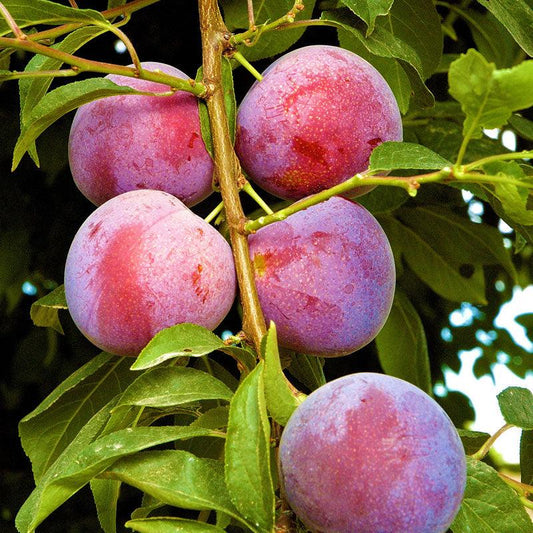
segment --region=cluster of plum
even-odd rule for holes
[[[65,266],[65,290],[69,310],[76,325],[93,344],[113,354],[134,356],[162,329],[185,321],[216,329],[232,307],[237,288],[232,249],[219,232],[189,209],[212,193],[213,164],[202,139],[196,97],[181,91],[169,96],[121,95],[94,101],[77,110],[69,140],[69,157],[72,173],[79,190],[98,207],[81,226],[71,246]],[[332,382],[312,394],[296,411],[284,432],[281,447],[281,467],[287,499],[306,526],[315,531],[445,531],[457,511],[464,486],[464,452],[449,418],[431,398],[407,383],[376,374],[360,374]],[[378,71],[358,56],[335,46],[309,46],[284,55],[265,71],[263,80],[254,84],[239,106],[235,150],[247,175],[269,193],[285,199],[298,200],[343,181],[366,169],[372,149],[384,141],[402,139],[401,117],[392,92]],[[342,356],[362,348],[378,334],[391,309],[395,284],[394,259],[385,233],[370,213],[351,199],[335,197],[260,229],[248,239],[260,302],[267,321],[275,321],[281,346],[316,356]],[[166,92],[168,87],[138,79],[109,75],[113,82],[151,93]],[[143,68],[187,78],[179,69],[158,63],[143,63]],[[330,508],[333,493],[336,507]]]

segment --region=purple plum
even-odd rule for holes
[[[385,141],[402,141],[402,123],[397,103],[388,84],[375,68],[356,54],[338,47],[322,45],[314,45],[301,48],[284,55],[265,70],[263,80],[253,85],[240,104],[237,119],[236,150],[244,169],[251,179],[268,192],[285,199],[298,199],[331,187],[367,169],[370,154],[375,147]],[[367,187],[361,187],[360,193],[368,191]]]
[[[456,430],[444,410],[429,396],[414,385],[394,377],[373,373],[360,373],[346,376],[327,383],[308,396],[293,414],[283,432],[280,445],[280,468],[287,500],[296,514],[312,532],[331,533],[445,533],[460,507],[466,481],[466,465],[464,449]]]
[[[82,193],[96,206],[121,193],[138,189],[156,189],[171,193],[190,207],[206,198],[212,191],[213,164],[202,140],[197,99],[193,94],[178,90],[173,96],[123,95],[109,97],[94,101],[80,107],[76,112],[70,133],[69,144],[69,158],[71,171],[75,182]],[[167,92],[169,87],[158,83],[117,75],[107,75],[108,79],[118,84],[149,92]],[[185,79],[189,77],[173,66],[155,62],[146,62],[141,65],[147,70],[156,70]]]
[[[333,197],[326,201],[293,214],[286,219],[266,226],[249,236],[250,253],[260,302],[267,321],[273,320],[277,327],[279,343],[283,347],[304,353],[322,356],[339,356],[354,352],[370,342],[384,325],[391,308],[395,287],[395,271],[393,255],[386,235],[374,217],[359,204],[341,197]]]
[[[236,278],[231,248],[222,235],[173,196],[161,191],[139,190],[121,194],[106,202],[92,213],[83,224],[74,238],[66,260],[64,285],[68,307],[73,320],[84,335],[98,347],[113,354],[136,356],[155,334],[164,328],[181,323],[194,323],[212,330],[221,322],[231,307],[236,293]]]

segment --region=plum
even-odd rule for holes
[[[345,533],[445,533],[460,507],[466,481],[466,465],[464,449],[455,428],[446,413],[431,397],[415,386],[398,378],[375,373],[358,373],[339,378],[324,385],[308,396],[292,415],[283,432],[280,445],[280,468],[287,500],[294,511],[311,531]]]
[[[104,350],[117,355],[137,355],[156,333],[162,329],[180,323],[194,323],[213,330],[223,319],[232,305],[236,290],[236,278],[231,248],[222,235],[173,196],[162,191],[140,190],[121,194],[108,201],[94,211],[82,225],[73,240],[66,260],[64,285],[68,307],[73,320],[84,335],[97,346]]]
[[[109,97],[94,101],[82,106],[77,110],[71,128],[69,140],[69,159],[71,171],[76,185],[87,198],[97,206],[120,193],[138,189],[156,189],[171,193],[190,207],[206,198],[212,191],[213,164],[201,136],[198,106],[196,96],[183,91],[178,91],[171,96],[123,95]],[[169,91],[168,86],[144,80],[109,74],[107,78],[117,84],[155,93]],[[171,66],[155,62],[145,62],[141,65],[147,70],[156,70],[185,79],[189,79],[183,72]]]
[[[402,141],[402,123],[397,103],[388,84],[375,68],[356,54],[338,47],[323,45],[314,45],[301,48],[284,55],[265,70],[263,80],[253,85],[240,104],[237,119],[236,150],[244,169],[251,179],[268,192],[285,199],[298,199],[335,185],[367,169],[371,151],[383,141]]]
[[[359,204],[341,197],[333,197],[328,200],[291,215],[285,220],[276,222],[262,228],[249,237],[250,252],[259,299],[266,319],[276,323],[280,345],[298,352],[323,356],[337,356],[352,353],[370,342],[379,332],[390,312],[395,288],[395,271],[393,255],[386,235],[375,218]]]

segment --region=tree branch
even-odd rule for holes
[[[202,42],[204,83],[208,92],[206,99],[210,122],[214,151],[214,163],[224,205],[234,257],[243,311],[243,330],[253,343],[259,355],[261,338],[266,334],[266,327],[256,290],[253,269],[250,261],[247,238],[242,229],[246,220],[240,201],[238,183],[242,175],[239,163],[234,151],[229,130],[222,84],[222,55],[229,42],[223,37],[229,33],[222,19],[216,0],[199,0],[199,11]]]

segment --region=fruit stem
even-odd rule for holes
[[[254,76],[258,81],[262,81],[263,77],[247,59],[240,53],[240,52],[236,51],[229,56],[236,60]]]
[[[260,196],[251,185],[247,180],[242,189],[242,190],[250,196],[268,215],[272,215],[274,213],[268,205]]]
[[[205,222],[210,223],[214,220],[224,207],[224,202],[222,201],[204,218]]]
[[[222,60],[225,49],[229,49],[230,45],[227,39],[228,31],[224,23],[216,0],[198,0],[202,47],[204,84],[209,89],[206,101],[213,140],[214,156],[214,163],[219,180],[220,190],[224,204],[234,258],[243,312],[243,330],[252,342],[259,355],[261,340],[266,333],[266,325],[258,299],[253,270],[249,255],[247,235],[242,231],[246,219],[240,200],[238,183],[241,172],[240,165],[233,148],[224,101],[224,89],[222,85]]]
[[[471,455],[472,458],[478,460],[482,460],[487,454],[492,446],[499,436],[509,429],[515,426],[511,424],[506,424],[500,428],[496,433],[489,438],[487,440],[481,447],[478,451]]]

